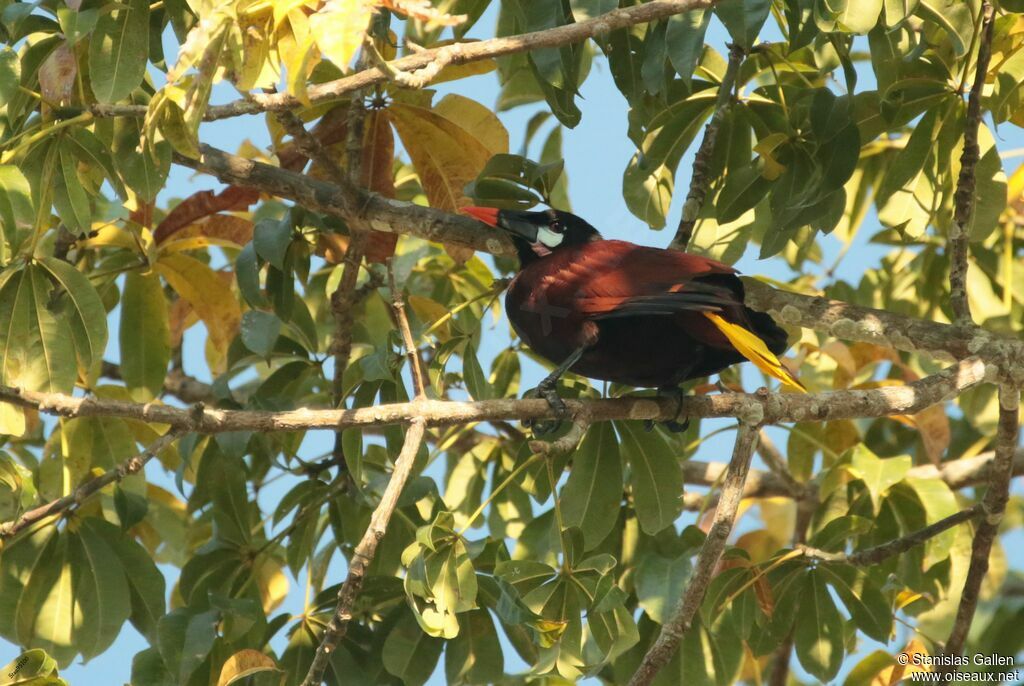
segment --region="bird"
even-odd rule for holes
[[[788,347],[787,334],[773,319],[744,305],[744,286],[733,267],[709,258],[685,252],[642,246],[627,241],[604,239],[596,228],[575,214],[559,210],[523,211],[471,206],[460,211],[490,226],[505,231],[512,240],[519,258],[519,270],[510,283],[505,298],[506,313],[516,334],[527,346],[556,366],[535,390],[561,416],[567,416],[567,407],[557,392],[557,382],[567,370],[585,377],[674,394],[682,403],[679,385],[686,381],[715,374],[746,359],[787,386],[805,392],[805,386],[777,359]],[[673,423],[669,427],[679,431],[686,426]]]

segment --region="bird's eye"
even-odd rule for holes
[[[550,223],[549,228],[553,232],[561,234],[563,232],[564,228],[563,224],[559,221],[555,220]]]

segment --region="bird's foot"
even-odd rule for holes
[[[690,418],[684,417],[682,422],[678,421],[683,408],[684,394],[679,387],[658,388],[658,397],[662,398],[666,397],[674,399],[676,403],[674,414],[674,418],[661,422],[671,433],[681,433],[686,431],[690,425]],[[654,429],[654,420],[646,420],[645,424],[645,428],[648,432]]]
[[[554,384],[546,384],[542,382],[538,387],[526,393],[523,397],[537,397],[545,399],[558,418],[547,420],[524,420],[524,425],[531,429],[537,437],[554,433],[561,426],[563,421],[570,418],[570,413],[568,407],[559,395]]]

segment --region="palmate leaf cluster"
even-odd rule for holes
[[[709,163],[708,192],[690,249],[732,263],[748,252],[782,261],[797,274],[788,287],[925,319],[948,319],[947,250],[982,3],[974,0],[726,0],[663,20],[599,34],[591,41],[444,67],[436,77],[448,95],[388,81],[355,96],[318,100],[318,89],[350,72],[367,35],[379,60],[477,34],[511,35],[586,20],[619,7],[614,0],[525,1],[167,0],[0,2],[0,385],[57,393],[86,392],[103,399],[273,411],[332,405],[333,304],[351,234],[345,220],[235,186],[169,201],[162,195],[173,162],[198,158],[214,89],[281,89],[304,105],[295,111],[341,168],[359,148],[360,185],[380,195],[452,212],[472,203],[523,209],[543,204],[570,208],[562,138],[585,117],[600,117],[579,94],[590,73],[607,68],[630,111],[624,135],[637,149],[631,159],[607,160],[629,211],[654,230],[665,226],[674,197],[687,194],[684,155],[701,136],[728,72],[729,49],[708,39],[723,27],[741,57]],[[588,675],[624,684],[676,606],[705,535],[713,500],[697,501],[698,516],[682,519],[684,482],[710,430],[698,420],[676,436],[629,421],[594,424],[574,452],[540,459],[518,425],[432,427],[367,574],[347,636],[331,656],[328,683],[424,683],[439,663],[448,683],[567,683]],[[401,427],[340,433],[340,454],[311,455],[302,433],[233,432],[180,438],[139,473],[5,541],[0,552],[0,637],[25,648],[24,684],[61,683],[57,670],[108,651],[129,622],[150,644],[131,661],[136,684],[299,683],[335,605],[341,573],[383,492],[404,437]],[[831,553],[867,549],[954,514],[973,497],[911,469],[988,448],[998,412],[993,388],[964,393],[956,413],[937,406],[912,417],[795,423],[781,445],[789,471],[818,494],[808,523],[790,498],[753,498],[681,648],[656,683],[726,684],[761,679],[781,645],[813,680],[830,681],[844,668],[849,685],[899,678],[894,649],[934,653],[937,647],[900,629],[909,622],[925,637],[947,634],[971,553],[969,528],[952,528],[921,546],[866,568],[794,554],[796,538]],[[507,334],[498,297],[513,262],[375,231],[354,296],[353,355],[339,386],[349,408],[408,400],[410,387],[382,263],[389,259],[402,286],[433,397],[481,400],[522,395],[522,363],[533,355]],[[1024,119],[1024,4],[999,1],[984,97],[968,291],[979,324],[1014,334],[1024,317],[1019,251],[1024,172],[1006,173],[996,143]],[[115,468],[164,433],[168,427],[112,417],[41,418],[39,413],[0,403],[0,520],[7,521]],[[904,384],[936,370],[936,362],[865,343],[849,344],[805,332],[793,348],[801,377],[813,391]],[[332,171],[310,160],[269,113],[263,138],[236,153],[329,181]],[[1012,655],[1024,648],[1019,603],[983,608],[973,649]],[[890,251],[852,282],[835,279],[820,244],[827,233],[841,244],[840,261],[862,231]],[[539,104],[524,132],[511,136],[495,112]],[[1019,583],[997,551],[986,591]],[[473,98],[475,80],[498,78],[497,106]],[[349,133],[352,97],[368,105],[362,139]],[[573,378],[566,395],[622,394]],[[184,394],[181,375],[206,371],[211,382]],[[205,360],[181,358],[185,338],[202,342]],[[891,648],[861,658],[870,639]],[[1006,523],[1019,525],[1019,503],[1012,501]]]

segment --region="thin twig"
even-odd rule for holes
[[[733,417],[761,424],[800,421],[823,421],[914,414],[953,397],[984,380],[986,364],[972,357],[931,376],[904,385],[862,390],[843,390],[804,394],[782,393],[726,393],[686,397],[681,410],[692,418]],[[544,399],[502,399],[468,402],[425,399],[353,409],[302,409],[272,412],[243,410],[205,409],[195,431],[203,434],[245,430],[262,432],[375,427],[407,423],[413,417],[423,418],[430,427],[500,420],[536,420],[561,418]],[[119,417],[193,429],[189,410],[153,403],[141,403],[31,391],[0,385],[0,401],[63,417],[90,416]],[[591,422],[624,419],[665,421],[677,417],[678,404],[674,398],[628,397],[565,401],[572,417],[585,413]]]
[[[983,512],[982,504],[976,504],[899,538],[851,554],[831,552],[804,545],[796,546],[806,557],[832,562],[839,562],[857,566],[868,566],[877,564],[896,555],[901,554],[929,540],[953,527],[973,519]]]
[[[331,653],[346,634],[355,602],[361,590],[367,569],[374,559],[377,547],[384,536],[402,491],[411,473],[415,458],[424,439],[426,424],[425,418],[414,415],[407,429],[404,444],[396,461],[394,470],[379,503],[372,514],[370,524],[353,553],[347,578],[339,591],[336,609],[324,633],[313,661],[303,682],[303,686],[316,686],[321,684]],[[389,262],[389,278],[395,317],[398,322],[411,364],[414,389],[417,401],[425,399],[425,375],[414,344],[401,295],[395,283],[394,275]]]
[[[93,495],[109,485],[121,481],[128,476],[140,472],[150,460],[188,431],[181,428],[172,428],[142,451],[124,461],[116,468],[83,483],[67,495],[46,503],[26,512],[14,520],[0,524],[0,541],[6,540],[33,523],[78,507]],[[202,405],[198,404],[191,410],[198,423],[198,417],[202,410]]]
[[[712,0],[654,0],[639,5],[613,10],[591,19],[533,32],[473,42],[457,43],[433,49],[423,50],[390,62],[388,70],[373,67],[333,81],[310,86],[307,92],[309,104],[315,105],[336,100],[356,91],[390,80],[393,72],[416,73],[438,63],[457,65],[543,48],[564,46],[607,34],[614,30],[655,21],[691,10],[709,7]],[[243,99],[222,105],[210,106],[204,115],[205,122],[244,115],[302,107],[306,104],[290,94],[273,94],[254,94],[251,99]],[[143,106],[93,104],[89,109],[94,117],[145,116],[147,108]]]
[[[389,260],[387,264],[387,272],[389,288],[391,292],[392,306],[410,365],[415,398],[419,400],[426,399],[426,390],[428,383],[411,330],[402,293],[396,282],[393,266],[393,260]]]
[[[746,53],[743,47],[732,43],[729,47],[729,58],[726,70],[718,89],[714,112],[705,127],[701,143],[695,155],[691,180],[688,193],[683,206],[682,215],[675,235],[669,247],[675,250],[685,250],[691,240],[694,228],[704,204],[710,180],[712,158],[719,130],[724,122],[733,102],[733,92],[737,73]]]
[[[722,554],[735,520],[758,435],[758,427],[742,423],[739,428],[733,453],[711,527],[697,557],[693,573],[673,615],[663,626],[660,634],[646,654],[630,681],[630,686],[645,686],[651,683],[659,671],[672,659],[683,636],[691,627]]]
[[[990,0],[984,0],[982,4],[982,26],[974,81],[969,95],[964,132],[964,145],[960,162],[961,166],[954,198],[954,221],[949,231],[948,250],[950,262],[950,303],[953,313],[954,323],[961,326],[973,324],[966,285],[968,268],[969,228],[975,209],[976,169],[980,155],[978,140],[978,130],[982,116],[981,99],[990,60],[994,21],[994,10]]]
[[[980,588],[988,570],[990,553],[1006,508],[1019,436],[1019,408],[1020,388],[1005,385],[1000,387],[999,398],[1000,410],[997,431],[995,453],[989,486],[981,503],[984,518],[979,522],[973,539],[970,563],[953,626],[943,651],[945,656],[959,656],[963,654],[965,642],[973,620],[979,599]],[[943,673],[943,683],[948,683],[958,668],[950,659],[951,664],[945,667]]]

